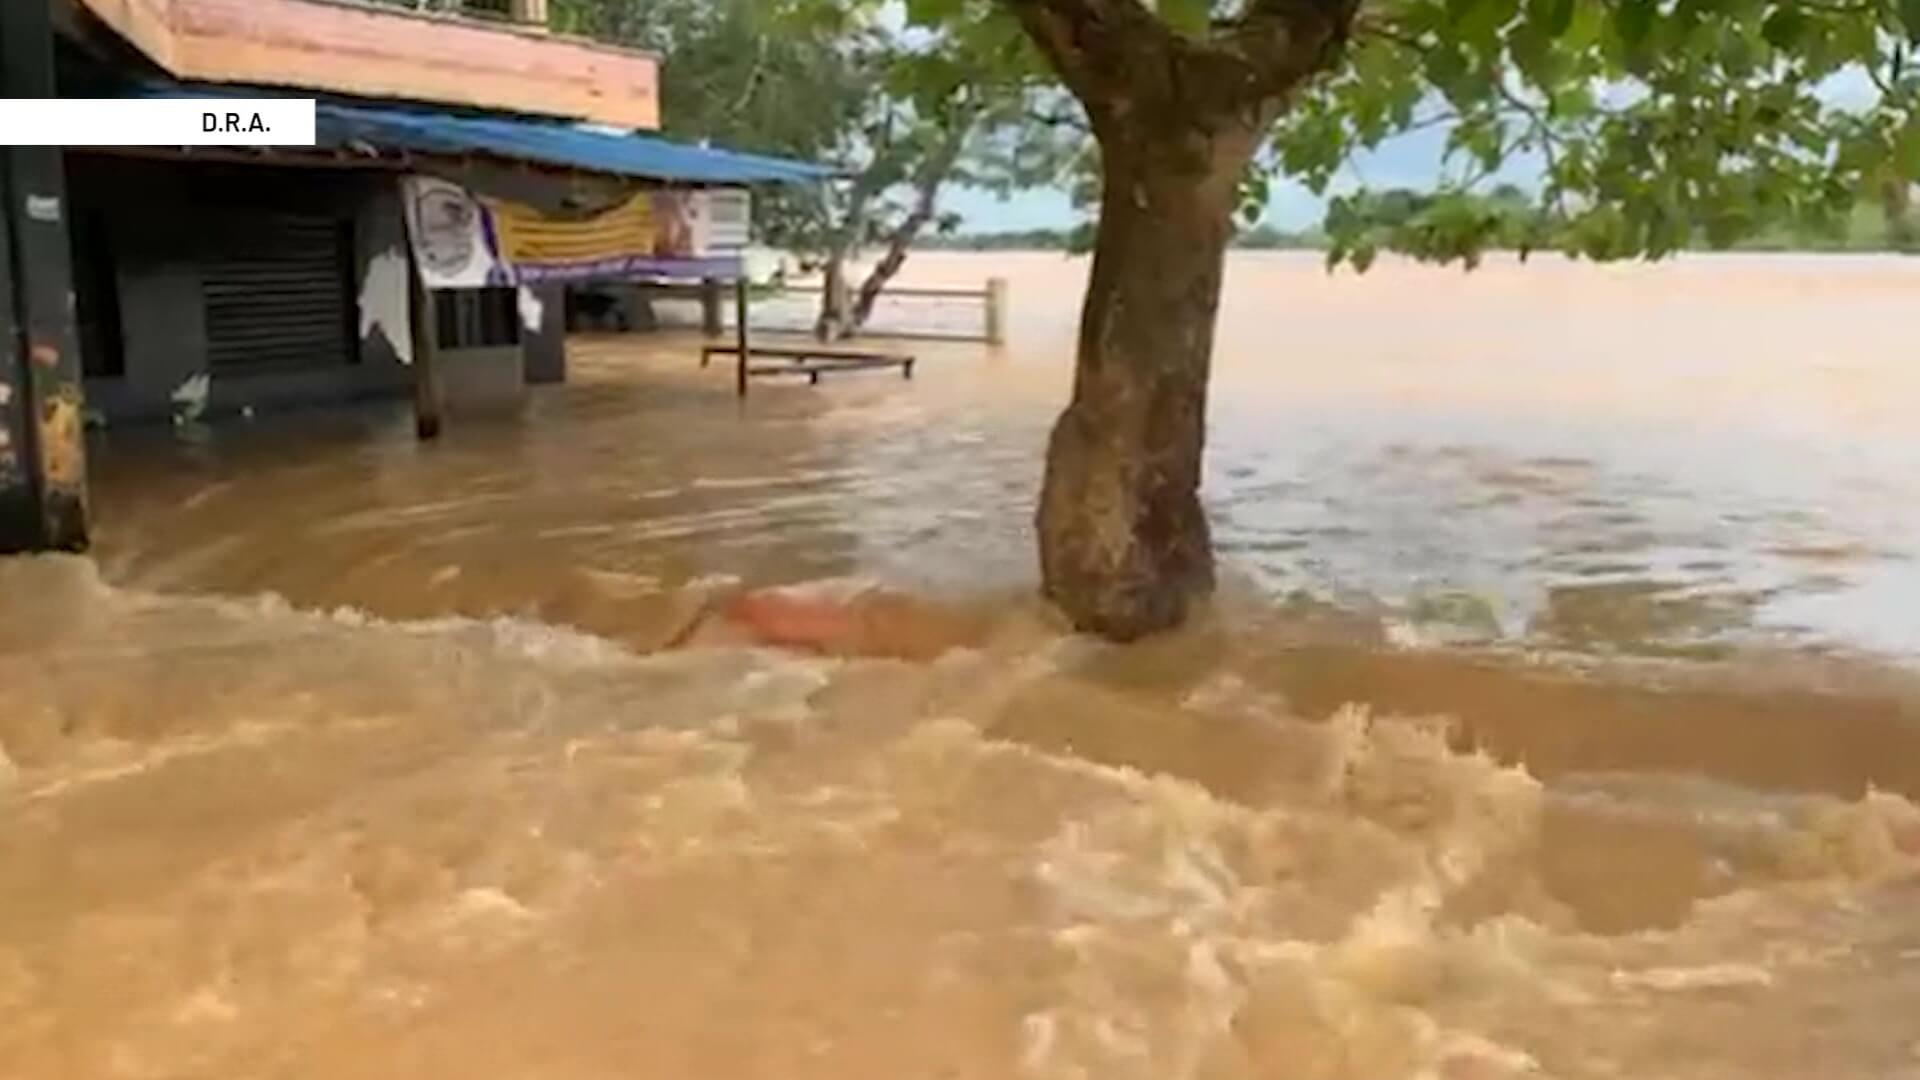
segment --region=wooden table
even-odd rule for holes
[[[738,391],[743,397],[746,392],[747,376],[806,376],[810,384],[818,384],[823,374],[893,368],[898,368],[906,379],[912,379],[916,358],[910,355],[838,348],[801,346],[777,347],[709,344],[702,348],[701,367],[708,367],[714,356],[735,356],[740,376],[737,383]],[[777,364],[757,364],[752,361],[763,358],[785,361]]]

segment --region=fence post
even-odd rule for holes
[[[989,278],[987,283],[985,313],[985,336],[990,345],[999,346],[1005,344],[1005,329],[1006,309],[1008,298],[1008,282],[1004,277]]]
[[[750,283],[743,260],[735,286],[737,363],[736,368],[736,392],[738,397],[745,398],[748,392],[749,369],[751,352],[750,343],[750,314],[749,307]]]
[[[720,284],[718,280],[713,278],[703,278],[700,284],[700,299],[701,303],[703,332],[708,337],[718,337],[723,333],[722,318],[722,304]]]
[[[549,23],[548,0],[509,0],[509,16],[514,23],[545,30]]]
[[[417,261],[410,259],[414,395],[416,434],[421,441],[437,439],[441,432],[444,410],[444,386],[440,369],[437,294],[427,287]]]

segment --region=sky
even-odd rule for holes
[[[995,192],[959,187],[942,198],[943,209],[963,216],[962,232],[971,233],[1066,227],[1077,221],[1068,193],[1056,189],[1036,189],[1018,193],[1003,201]],[[1335,191],[1351,190],[1359,186],[1431,188],[1439,176],[1438,161],[1447,136],[1444,128],[1431,128],[1387,141],[1373,151],[1359,156],[1351,169],[1336,182]],[[1300,230],[1320,223],[1326,202],[1298,183],[1283,180],[1275,185],[1264,222],[1283,229]],[[1531,170],[1531,162],[1508,169],[1521,182]]]
[[[943,209],[963,215],[962,232],[971,233],[1066,227],[1075,223],[1076,217],[1067,192],[1049,189],[1024,191],[1004,200],[990,191],[963,188],[950,191],[942,200]],[[1448,133],[1444,127],[1433,127],[1384,142],[1374,150],[1358,156],[1350,168],[1335,182],[1333,192],[1351,191],[1363,185],[1375,188],[1405,187],[1424,190],[1434,186],[1440,175],[1439,163]],[[1275,185],[1264,222],[1286,230],[1300,230],[1319,224],[1325,212],[1325,201],[1298,183],[1282,180]],[[1538,175],[1538,162],[1517,159],[1496,175],[1496,182],[1505,180],[1524,184]]]
[[[1078,221],[1066,191],[1039,189],[1018,193],[1004,200],[992,192],[962,188],[950,190],[942,199],[942,209],[962,215],[962,233],[974,233],[1069,227]],[[1447,136],[1446,127],[1433,127],[1384,142],[1374,150],[1358,156],[1349,170],[1336,180],[1333,191],[1346,193],[1359,187],[1431,189],[1440,177],[1440,160]],[[1321,223],[1326,202],[1297,183],[1283,180],[1275,184],[1264,222],[1286,230],[1301,230]],[[1863,71],[1846,71],[1831,77],[1819,92],[1830,103],[1845,108],[1864,108],[1872,103],[1877,93]],[[1510,182],[1530,187],[1538,178],[1541,164],[1535,158],[1520,158],[1510,162],[1492,177],[1495,182]]]

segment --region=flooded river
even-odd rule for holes
[[[915,380],[877,374],[758,386],[744,404],[683,334],[578,341],[570,386],[537,391],[523,418],[455,425],[438,445],[416,445],[406,409],[385,404],[174,432],[111,430],[94,451],[100,537],[95,556],[0,562],[0,1078],[1132,1078],[1920,1078],[1920,319],[1920,263],[1874,258],[1701,258],[1658,267],[1492,266],[1475,276],[1397,265],[1328,279],[1309,257],[1236,256],[1223,305],[1207,486],[1226,582],[1217,608],[1183,633],[1124,650],[1070,637],[1034,599],[1031,511],[1047,428],[1066,395],[1082,264],[1044,255],[917,257],[909,275],[935,283],[1012,279],[1010,345],[923,344]],[[965,615],[976,646],[905,660],[706,645],[694,630],[718,598],[747,585],[841,590],[880,583]]]

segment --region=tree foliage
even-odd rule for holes
[[[843,179],[826,186],[765,190],[756,202],[756,226],[762,242],[800,252],[824,265],[829,281],[821,329],[855,329],[920,234],[951,229],[958,220],[939,212],[939,194],[949,183],[966,182],[1007,189],[1060,173],[1048,139],[1026,125],[1029,92],[1045,93],[1017,26],[999,18],[956,18],[909,30],[886,0],[554,0],[556,29],[657,51],[663,58],[662,111],[667,134],[836,165]],[[844,267],[858,253],[873,246],[882,250],[875,270],[858,284],[845,280]]]
[[[1283,110],[1242,185],[1244,222],[1256,221],[1273,176],[1285,176],[1331,197],[1326,224],[1332,262],[1364,268],[1383,247],[1433,260],[1472,263],[1489,247],[1556,250],[1591,258],[1657,257],[1692,245],[1728,246],[1767,230],[1836,228],[1860,200],[1920,177],[1920,0],[1364,0],[1339,49]],[[1446,131],[1438,188],[1421,199],[1341,188],[1357,155],[1425,127]],[[1160,0],[1156,13],[1172,30],[1198,44],[1229,41],[1263,0]],[[1005,17],[1038,0],[919,0],[908,7],[923,22]],[[1491,185],[1524,179],[1526,197],[1483,197]]]
[[[1401,0],[1362,12],[1348,58],[1277,128],[1273,158],[1319,191],[1351,155],[1413,125],[1449,122],[1448,153],[1467,168],[1431,205],[1385,215],[1363,195],[1334,199],[1329,221],[1335,258],[1363,262],[1374,249],[1411,237],[1415,255],[1442,260],[1470,260],[1494,238],[1521,249],[1552,248],[1596,259],[1663,255],[1702,240],[1726,247],[1771,226],[1830,229],[1888,175],[1920,176],[1920,74],[1908,62],[1920,35],[1920,14],[1893,3],[1832,4],[1766,0]],[[1525,212],[1473,213],[1461,198],[1517,157],[1535,163],[1541,182]],[[1868,101],[1846,101],[1839,92],[1850,81],[1871,91]]]
[[[671,137],[855,167],[856,145],[888,119],[872,88],[885,74],[888,55],[870,20],[870,4],[775,0],[553,0],[550,17],[555,30],[654,52],[661,57],[662,130]],[[806,250],[817,249],[832,220],[832,208],[822,191],[768,189],[756,201],[756,228],[764,242]]]

